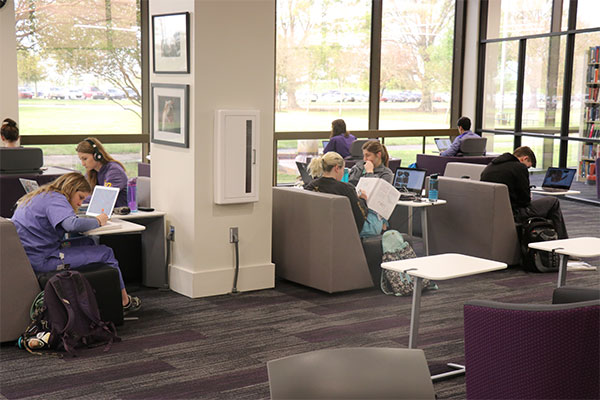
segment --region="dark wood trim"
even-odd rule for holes
[[[429,129],[417,130],[411,129],[409,130],[378,130],[352,131],[353,135],[360,139],[377,138],[408,137],[420,137],[425,136],[430,137],[458,135],[458,129]],[[330,131],[312,131],[308,132],[274,132],[274,141],[285,140],[305,140],[310,139],[319,140],[329,138]],[[276,158],[276,152],[274,152],[275,156]]]
[[[76,144],[91,136],[89,135],[20,135],[22,145],[53,145]],[[94,137],[101,141],[103,144],[112,143],[149,143],[149,134],[133,134],[111,135],[106,135],[95,135]]]
[[[493,43],[509,41],[514,41],[526,39],[533,39],[549,37],[556,36],[565,36],[571,34],[577,34],[597,32],[600,31],[600,28],[587,28],[583,29],[571,29],[560,32],[554,32],[535,34],[531,35],[515,36],[503,38],[485,39],[484,42],[487,43]]]

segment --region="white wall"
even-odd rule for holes
[[[18,82],[16,52],[15,19],[14,8],[14,0],[8,0],[5,6],[0,9],[0,122],[6,118],[9,117],[18,122]]]
[[[172,290],[191,297],[200,297],[226,293],[231,290],[234,273],[234,247],[229,242],[229,227],[239,227],[240,272],[238,290],[254,290],[274,287],[274,266],[271,262],[271,220],[272,206],[271,187],[272,165],[272,145],[274,125],[275,0],[237,0],[198,1],[186,0],[170,1],[150,0],[150,15],[188,11],[191,15],[191,73],[182,75],[151,74],[151,83],[181,83],[190,85],[190,148],[185,149],[155,144],[151,144],[152,166],[152,192],[153,206],[168,213],[168,223],[175,226],[175,238],[170,281]],[[213,144],[214,112],[218,109],[255,109],[260,111],[259,202],[239,205],[216,205],[213,201]]]

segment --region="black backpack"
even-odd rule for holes
[[[116,334],[116,328],[112,322],[104,322],[100,320],[100,315],[93,289],[85,277],[75,270],[66,270],[51,277],[44,288],[43,307],[39,308],[32,316],[33,320],[31,325],[19,340],[19,344],[31,352],[30,339],[34,338],[33,343],[38,343],[37,348],[44,347],[64,351],[74,356],[76,355],[75,349],[81,347],[94,347],[106,344],[105,351],[109,350],[112,343],[120,341]],[[36,339],[43,338],[45,343],[40,344]],[[45,331],[46,335],[39,335]]]
[[[558,270],[559,264],[558,255],[553,252],[550,252],[529,248],[527,244],[531,243],[558,239],[558,235],[551,220],[539,217],[533,217],[526,220],[522,223],[520,239],[522,259],[521,264],[525,270],[535,272],[554,272]]]

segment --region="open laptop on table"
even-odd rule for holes
[[[549,167],[544,178],[541,189],[544,191],[553,192],[567,192],[570,188],[574,178],[576,170],[571,168],[567,168]]]
[[[110,219],[120,190],[119,188],[96,185],[93,192],[92,196],[86,211],[86,216],[95,217],[103,213],[107,215]],[[96,232],[115,229],[119,228],[121,225],[112,221],[108,221],[106,225],[95,229],[92,231]]]
[[[424,187],[425,178],[426,174],[426,170],[422,169],[400,167],[396,169],[394,179],[392,184],[401,194],[400,200],[404,200],[413,199],[420,196]]]
[[[296,161],[296,164],[302,180],[305,185],[310,183],[313,179],[308,172],[307,165],[307,164],[302,162]]]
[[[438,149],[439,154],[440,153],[446,150],[450,147],[452,142],[451,142],[449,138],[434,138],[434,141]]]
[[[24,189],[26,194],[34,191],[38,189],[39,185],[37,181],[29,179],[21,178],[19,178],[19,180]]]

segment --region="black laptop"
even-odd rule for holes
[[[575,169],[569,168],[565,168],[549,167],[544,178],[542,185],[542,190],[552,192],[565,192],[569,190],[573,181],[576,171]]]
[[[408,168],[400,167],[396,169],[393,184],[394,187],[401,192],[401,198],[413,198],[421,195],[424,186],[426,173],[426,169]]]
[[[305,185],[306,185],[313,181],[313,179],[310,175],[308,171],[307,164],[302,162],[296,161],[296,164],[302,180]]]

